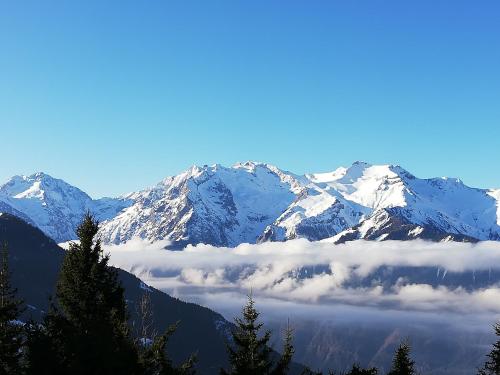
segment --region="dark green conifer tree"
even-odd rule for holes
[[[387,375],[412,375],[416,374],[414,367],[416,363],[411,359],[410,354],[411,349],[409,343],[405,341],[400,344],[395,353],[391,370]]]
[[[8,260],[8,251],[7,244],[3,244],[0,256],[0,350],[0,374],[19,374],[21,370],[20,362],[22,342],[22,333],[23,329],[21,324],[17,321],[21,312],[21,307],[22,303],[16,296],[16,290],[11,286],[10,279],[10,274]]]
[[[242,318],[235,318],[236,329],[232,334],[234,345],[228,345],[228,349],[230,368],[229,373],[222,369],[220,374],[243,375],[254,375],[269,374],[272,367],[271,350],[268,345],[271,335],[271,331],[266,331],[260,336],[260,331],[264,324],[259,322],[258,323],[259,313],[255,308],[253,298],[249,294],[247,303],[244,307],[242,313]]]
[[[47,350],[56,352],[53,360],[59,361],[57,367],[63,372],[74,374],[135,374],[140,373],[138,353],[129,333],[127,322],[128,317],[123,288],[118,280],[116,270],[108,265],[108,256],[104,256],[99,239],[95,239],[98,229],[98,222],[88,213],[76,231],[80,242],[71,244],[63,262],[57,287],[56,303],[52,312],[48,314],[41,328],[32,328],[29,336],[30,340],[28,357],[32,359],[31,373],[51,373],[49,368],[52,364],[33,360],[41,358]]]
[[[283,352],[278,361],[275,367],[272,372],[272,375],[284,375],[288,374],[289,369],[293,356],[295,352],[295,348],[293,346],[293,331],[290,325],[289,321],[288,321],[284,339]]]
[[[500,323],[497,323],[494,328],[496,335],[499,339],[493,345],[491,352],[487,355],[488,359],[485,364],[483,368],[479,370],[479,375],[500,375]]]
[[[272,351],[268,344],[272,333],[266,329],[263,334],[259,334],[264,324],[258,321],[259,313],[255,308],[255,302],[250,294],[247,303],[244,307],[242,313],[242,318],[235,318],[236,330],[232,333],[233,345],[228,345],[230,367],[229,371],[222,369],[220,374],[233,375],[265,375],[270,374],[275,375],[288,373],[288,369],[291,362],[294,351],[292,343],[292,332],[289,327],[286,333],[283,353],[275,366],[272,356]]]
[[[156,335],[154,328],[154,320],[152,304],[149,292],[146,292],[141,299],[138,310],[139,321],[138,324],[139,331],[137,335],[140,360],[144,375],[187,375],[194,374],[194,367],[196,359],[194,355],[178,367],[175,367],[167,354],[166,346],[170,337],[175,331],[179,323],[170,326],[163,335]]]
[[[143,343],[144,347],[141,351],[141,360],[145,375],[189,375],[194,374],[195,356],[193,356],[184,363],[178,367],[175,367],[167,355],[166,346],[170,337],[174,332],[178,325],[173,325],[162,335],[155,337],[152,343]]]

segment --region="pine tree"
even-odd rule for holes
[[[141,360],[145,375],[190,375],[195,373],[194,368],[196,359],[195,356],[191,356],[185,363],[178,367],[174,367],[171,360],[168,357],[166,353],[166,345],[170,337],[175,331],[177,327],[177,323],[168,328],[166,332],[162,335],[155,337],[152,343],[146,346],[141,352]]]
[[[293,341],[293,331],[290,325],[289,321],[288,321],[284,339],[283,351],[276,365],[271,374],[274,375],[285,375],[288,373],[292,358],[295,351],[292,341]]]
[[[271,350],[268,345],[271,335],[270,331],[265,331],[262,335],[258,335],[264,323],[258,323],[259,313],[255,308],[252,296],[250,295],[247,302],[242,312],[242,318],[235,318],[236,330],[232,333],[233,345],[228,345],[228,349],[230,368],[229,372],[222,369],[220,374],[243,375],[255,375],[270,374],[272,367]]]
[[[21,312],[21,307],[22,303],[16,296],[17,291],[11,286],[10,279],[10,274],[8,262],[8,252],[7,243],[2,246],[0,257],[0,344],[0,374],[19,374],[21,370],[20,362],[22,342],[22,327],[17,321]]]
[[[479,375],[500,375],[500,323],[497,323],[494,328],[496,335],[498,338],[497,342],[493,344],[493,348],[489,354],[487,355],[488,359],[483,368],[479,370]]]
[[[267,330],[262,333],[260,332],[263,327],[263,323],[258,322],[260,313],[256,310],[254,300],[249,294],[247,303],[244,307],[242,313],[242,318],[235,318],[236,330],[232,332],[232,338],[233,344],[227,346],[228,350],[230,366],[229,372],[221,368],[221,374],[232,375],[259,375],[263,374],[270,375],[285,375],[288,373],[294,352],[293,342],[293,332],[288,322],[284,339],[283,352],[274,364],[273,357],[274,354],[269,346],[269,341],[271,337],[271,332]]]
[[[178,326],[178,322],[168,328],[166,332],[162,335],[157,335],[154,329],[154,318],[152,304],[149,292],[146,292],[142,297],[138,309],[138,313],[140,320],[138,325],[139,329],[138,336],[139,337],[138,344],[140,360],[144,375],[185,375],[194,374],[194,367],[196,359],[194,355],[178,367],[174,367],[172,361],[168,358],[167,353],[166,346],[170,337],[174,333]]]
[[[404,342],[399,345],[396,351],[393,361],[392,368],[388,375],[412,375],[416,374],[414,367],[415,363],[410,357],[410,352],[411,348],[408,342]]]
[[[52,312],[47,315],[41,328],[32,327],[28,337],[31,341],[28,343],[31,373],[50,373],[49,367],[54,364],[35,361],[48,352],[54,355],[54,361],[58,361],[57,367],[63,372],[74,374],[139,374],[139,362],[137,350],[130,336],[127,323],[128,316],[123,289],[118,279],[116,270],[108,266],[108,257],[103,254],[99,239],[95,239],[98,229],[98,222],[88,213],[76,231],[80,243],[72,243],[64,259],[61,270],[57,287],[56,302]]]

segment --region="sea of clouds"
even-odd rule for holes
[[[243,244],[235,248],[218,248],[206,245],[189,246],[181,251],[166,250],[167,241],[152,243],[137,239],[124,244],[109,246],[104,249],[111,255],[111,264],[133,273],[146,283],[177,297],[202,304],[221,312],[230,319],[240,309],[249,291],[268,314],[314,318],[335,316],[339,319],[359,319],[369,313],[372,320],[407,319],[417,316],[421,320],[453,316],[462,322],[468,320],[467,324],[475,329],[479,326],[489,330],[493,322],[500,317],[500,279],[493,278],[479,287],[474,287],[472,280],[475,273],[500,271],[500,242],[482,242],[477,244],[455,243],[437,243],[422,241],[355,241],[337,246],[327,241],[315,242],[299,239],[283,243]],[[398,276],[388,287],[376,272],[381,266],[386,270],[403,269],[435,268],[438,281],[452,274],[470,274],[471,285],[445,285]],[[362,279],[364,283],[352,283]]]

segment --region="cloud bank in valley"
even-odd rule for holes
[[[378,242],[356,241],[338,245],[327,242],[311,242],[299,239],[281,243],[244,244],[234,248],[217,248],[207,245],[189,246],[182,251],[165,250],[166,240],[151,244],[141,240],[134,240],[122,245],[109,246],[105,249],[111,254],[112,264],[134,273],[147,283],[172,294],[202,303],[214,308],[241,304],[249,290],[267,306],[281,309],[299,309],[304,312],[329,314],[334,309],[357,307],[385,314],[397,311],[412,313],[440,314],[444,312],[464,316],[468,315],[481,316],[490,321],[500,314],[500,248],[500,242],[484,242],[477,244],[453,243],[436,243],[421,241],[394,241]],[[432,281],[412,280],[411,274],[421,269],[431,270]],[[457,283],[447,285],[443,282],[453,275],[466,275]],[[476,287],[475,278],[479,272],[486,276],[486,282]]]

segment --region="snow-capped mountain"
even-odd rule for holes
[[[443,178],[419,179],[399,166],[387,165],[372,166],[366,163],[357,162],[348,168],[340,168],[331,173],[315,174],[306,176],[311,183],[308,188],[321,194],[334,197],[337,210],[332,209],[327,199],[318,199],[316,195],[302,197],[288,209],[297,211],[292,214],[285,212],[265,233],[278,233],[270,238],[281,240],[301,236],[313,239],[335,236],[338,242],[355,239],[406,239],[417,238],[463,240],[500,240],[499,212],[498,208],[499,196],[498,191],[470,188],[457,179]],[[338,225],[327,225],[331,231],[328,236],[321,235],[322,225],[317,220],[323,218]]]
[[[272,224],[281,213],[286,210],[303,188],[301,183],[294,176],[269,165],[248,162],[228,168],[219,165],[199,167],[195,166],[179,175],[167,178],[154,187],[126,196],[135,203],[122,211],[114,218],[103,223],[101,230],[101,238],[107,243],[120,243],[137,236],[153,240],[158,239],[169,239],[181,245],[187,243],[207,243],[219,246],[235,246],[244,242],[254,243],[268,225]]]
[[[14,176],[4,184],[0,186],[0,210],[17,216],[38,227],[51,238],[58,242],[76,238],[75,229],[86,211],[93,212],[101,221],[113,217],[129,203],[123,199],[115,199],[105,198],[98,200],[92,200],[86,193],[62,180],[54,178],[44,173],[39,172],[29,176]]]
[[[92,211],[102,222],[101,237],[105,243],[121,243],[136,237],[152,240],[168,239],[178,245],[206,243],[218,246],[235,246],[243,242],[281,241],[301,237],[311,240],[329,239],[336,242],[358,239],[378,240],[423,238],[433,240],[475,241],[480,240],[500,240],[500,190],[477,189],[466,186],[459,179],[443,178],[419,179],[397,165],[374,165],[358,162],[347,168],[339,168],[332,172],[299,176],[265,163],[246,162],[229,168],[218,165],[199,167],[195,166],[176,176],[166,178],[154,187],[120,197],[94,200],[80,190],[62,181],[41,173],[30,176],[16,176],[0,187],[0,211],[11,213],[33,223],[58,242],[75,239],[74,229],[86,210]]]

